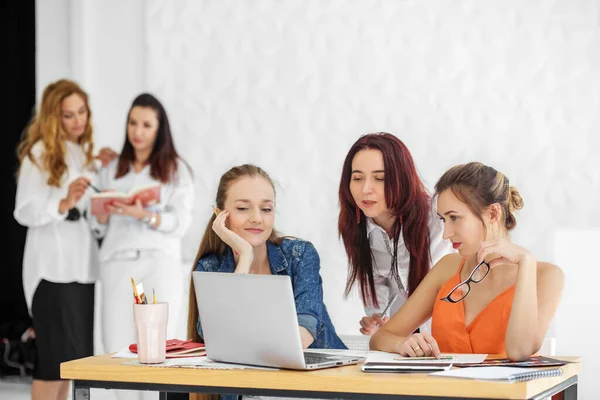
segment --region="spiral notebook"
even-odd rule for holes
[[[471,379],[490,381],[511,382],[519,382],[532,380],[540,378],[559,376],[563,373],[562,368],[552,368],[536,369],[530,368],[526,369],[515,367],[510,367],[495,366],[483,368],[472,367],[450,370],[451,371],[434,372],[429,375],[436,376]]]

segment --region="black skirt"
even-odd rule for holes
[[[56,283],[42,280],[35,291],[32,303],[32,317],[36,338],[37,355],[32,378],[42,380],[60,380],[60,363],[93,355],[94,293],[94,284],[68,283]]]

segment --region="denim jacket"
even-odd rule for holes
[[[328,314],[323,298],[322,280],[319,273],[320,267],[320,258],[315,248],[310,242],[292,238],[285,238],[279,246],[267,240],[267,252],[272,275],[288,275],[291,279],[299,325],[305,327],[315,339],[309,347],[314,348],[343,349],[347,348],[338,336]],[[199,260],[195,270],[210,272],[234,272],[236,267],[231,248],[227,247],[226,253],[222,256],[211,254]],[[234,400],[242,397],[234,395],[222,395],[221,400]],[[203,337],[201,323],[198,319],[197,328],[199,335]]]

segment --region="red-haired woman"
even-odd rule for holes
[[[360,332],[365,335],[371,335],[397,311],[418,286],[433,265],[441,258],[452,251],[451,243],[442,239],[443,226],[436,213],[431,197],[419,177],[410,152],[401,140],[389,133],[374,133],[361,136],[350,149],[344,163],[339,191],[340,212],[338,226],[349,260],[349,274],[346,286],[346,296],[357,282],[367,315],[360,320]],[[392,302],[388,315],[381,315],[389,302]]]

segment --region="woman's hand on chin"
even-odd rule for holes
[[[239,261],[235,273],[248,273],[253,260],[254,251],[251,244],[236,233],[230,230],[225,224],[226,221],[229,216],[229,212],[225,210],[220,212],[213,223],[212,228],[215,233],[239,256]]]

